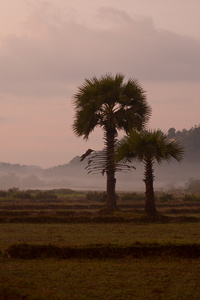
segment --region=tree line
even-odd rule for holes
[[[184,129],[180,131],[179,129],[178,131],[174,128],[173,127],[168,130],[168,135],[169,139],[175,139],[179,141],[183,146],[185,151],[184,156],[184,160],[191,162],[200,162],[200,125],[196,125],[188,130]]]

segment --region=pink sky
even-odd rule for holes
[[[99,0],[93,1],[70,0],[44,1],[8,0],[0,4],[0,105],[1,138],[0,161],[14,163],[39,165],[43,167],[48,167],[68,163],[74,156],[83,154],[88,148],[101,149],[103,145],[101,130],[96,130],[86,142],[75,136],[72,131],[72,126],[74,113],[72,101],[77,88],[87,77],[99,76],[108,72],[122,72],[128,77],[137,78],[147,92],[147,99],[152,108],[152,116],[149,124],[149,128],[159,128],[165,131],[172,127],[180,130],[184,128],[188,129],[195,125],[199,125],[200,95],[200,22],[199,16],[200,8],[199,0],[194,1],[180,0],[173,1],[145,0],[138,1],[130,0],[117,1]]]

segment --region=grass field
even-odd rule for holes
[[[164,224],[143,224],[139,225],[131,224],[117,223],[115,224],[0,224],[1,229],[0,248],[3,251],[11,245],[18,243],[49,244],[61,246],[68,246],[94,244],[109,244],[125,245],[139,242],[176,243],[174,244],[181,243],[200,243],[200,223]]]
[[[129,246],[135,243],[149,245],[153,243],[160,245],[165,245],[169,243],[173,245],[200,245],[200,221],[199,202],[168,201],[158,204],[158,210],[170,219],[153,220],[143,219],[143,208],[144,204],[142,201],[120,202],[121,209],[111,216],[98,214],[98,209],[102,207],[101,203],[88,202],[82,197],[73,201],[69,198],[52,200],[30,200],[25,199],[21,200],[12,199],[0,200],[0,250],[3,254],[0,258],[0,299],[28,299],[32,300],[55,299],[121,299],[200,299],[200,258],[193,259],[188,252],[188,259],[172,256],[146,256],[139,258],[128,256],[121,259],[91,259],[87,258],[60,259],[56,258],[16,259],[3,255],[9,247],[15,244],[27,243],[29,245],[54,245],[60,247],[87,247],[87,245],[111,245],[115,247]],[[68,222],[71,217],[76,218],[72,220]],[[62,216],[62,222],[59,221]]]
[[[79,300],[86,299],[117,299],[121,300],[132,299],[195,299],[199,299],[200,291],[199,279],[200,273],[200,264],[199,260],[162,259],[144,259],[102,260],[56,260],[52,259],[24,261],[25,260],[4,260],[0,262],[1,273],[0,280],[1,299],[75,299]]]

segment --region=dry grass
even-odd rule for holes
[[[49,202],[42,200],[35,202],[29,200],[13,201],[0,201],[0,217],[4,221],[0,225],[0,249],[3,253],[10,246],[17,243],[27,243],[39,249],[41,245],[54,245],[59,248],[66,247],[83,248],[92,243],[97,248],[112,244],[115,249],[125,248],[133,244],[149,247],[153,243],[160,245],[170,243],[177,246],[196,244],[200,245],[199,203],[186,203],[180,202],[158,203],[158,210],[173,217],[155,221],[144,218],[143,214],[144,202],[131,202],[121,203],[121,209],[110,217],[96,213],[103,205],[78,200],[74,204],[70,199],[58,200]],[[78,300],[103,299],[107,300],[117,299],[121,300],[134,299],[199,299],[200,293],[199,277],[200,263],[199,259],[181,259],[173,256],[133,258],[129,256],[121,259],[91,259],[84,258],[74,259],[51,259],[23,260],[1,257],[0,262],[0,299],[18,300],[25,299],[56,300],[67,299]],[[70,217],[74,217],[74,221],[82,219],[87,223],[57,223],[61,217],[66,222]],[[114,223],[102,223],[107,221],[114,219]],[[25,222],[32,222],[38,220],[37,224]],[[95,217],[98,222],[94,223]],[[47,223],[43,224],[46,219]]]
[[[178,243],[200,243],[200,223],[164,224],[139,224],[141,225],[119,223],[115,224],[34,224],[27,224],[1,224],[0,239],[0,250],[4,251],[8,247],[13,244],[20,243],[49,244],[60,246],[71,246],[78,245],[78,246],[90,244],[106,244],[110,243],[116,245],[127,245],[138,241],[139,242]]]
[[[0,260],[0,287],[1,299],[17,300],[26,299],[54,300],[73,299],[71,300],[100,299],[110,300],[115,299],[123,300],[144,299],[164,299],[168,300],[177,299],[185,300],[189,299],[198,300],[200,295],[199,274],[200,264],[199,260],[165,259],[156,258],[152,259],[129,259],[119,260],[107,260],[103,261],[95,260],[57,260],[53,259],[25,261],[21,260]]]

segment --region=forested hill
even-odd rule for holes
[[[184,129],[181,131],[176,131],[176,129],[174,128],[170,128],[168,131],[168,137],[171,139],[176,139],[180,141],[184,148],[185,152],[184,157],[184,161],[192,162],[196,162],[199,163],[200,161],[200,124],[199,126],[195,126],[188,130]]]

